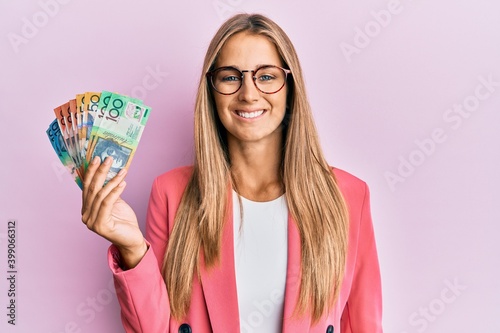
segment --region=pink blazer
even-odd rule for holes
[[[108,259],[114,278],[117,295],[121,308],[122,322],[126,332],[163,333],[210,333],[239,333],[240,329],[234,262],[232,210],[232,194],[228,194],[230,213],[224,226],[220,265],[210,270],[206,270],[201,255],[201,280],[194,276],[190,310],[184,320],[178,321],[170,317],[169,301],[166,288],[160,269],[177,209],[192,170],[192,167],[181,167],[159,176],[154,182],[151,193],[147,217],[146,238],[150,246],[145,256],[135,268],[123,272],[119,265],[119,253],[115,247],[111,246],[108,253]],[[382,332],[381,322],[382,310],[380,272],[370,211],[369,192],[365,183],[347,172],[337,169],[333,170],[349,208],[350,219],[349,240],[346,272],[339,298],[329,313],[322,317],[319,322],[313,325],[309,316],[298,318],[292,316],[299,293],[300,247],[299,232],[292,218],[288,218],[288,256],[282,333],[377,333]]]

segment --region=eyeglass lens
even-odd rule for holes
[[[286,78],[286,73],[281,68],[272,66],[260,67],[256,72],[245,72],[244,75],[249,75],[253,74],[253,80],[257,88],[264,93],[274,93],[281,89],[284,86]],[[221,68],[215,71],[212,76],[212,83],[215,89],[221,93],[226,94],[231,94],[236,92],[241,87],[243,79],[242,78],[242,72],[234,68],[228,68]]]

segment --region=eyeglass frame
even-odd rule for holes
[[[262,93],[267,94],[274,94],[278,92],[283,89],[287,82],[288,74],[292,74],[290,69],[283,68],[279,66],[271,65],[264,65],[259,67],[254,70],[241,70],[235,67],[231,66],[225,66],[219,67],[207,72],[206,75],[207,78],[210,82],[210,84],[215,91],[223,95],[232,95],[239,91],[243,85],[244,77],[244,73],[250,72],[254,73],[258,71],[263,68],[272,67],[279,68],[285,73],[285,77],[283,85],[277,90],[273,92],[266,92],[262,90],[257,86],[256,81],[257,78],[254,76],[252,76],[252,80],[256,89]],[[241,79],[239,87],[234,92],[230,93],[224,93],[217,90],[213,81],[213,73],[222,69],[233,69],[237,71],[241,74]]]

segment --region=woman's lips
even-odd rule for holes
[[[265,113],[265,110],[246,111],[244,111],[236,110],[235,113],[240,117],[247,119],[251,119],[256,118],[260,116]]]

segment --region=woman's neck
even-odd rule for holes
[[[232,138],[228,138],[228,145],[231,162],[231,170],[235,186],[235,190],[244,197],[253,201],[270,201],[282,195],[284,190],[280,172],[282,156],[282,139],[276,136],[268,140],[263,140],[256,142],[243,142]]]

